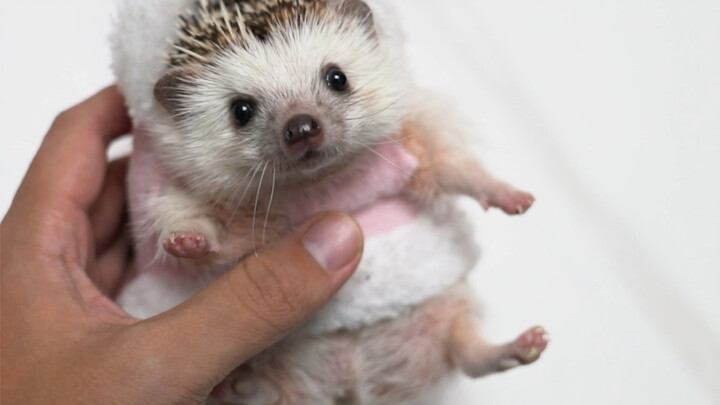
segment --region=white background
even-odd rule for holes
[[[543,323],[551,333],[552,343],[543,358],[533,366],[477,381],[464,381],[443,403],[458,404],[720,404],[720,160],[720,3],[716,0],[552,0],[544,1],[522,0],[397,0],[407,34],[414,73],[421,84],[452,96],[477,125],[483,157],[494,172],[535,193],[538,203],[525,217],[509,218],[497,212],[486,214],[474,210],[485,255],[472,280],[486,306],[486,333],[495,340],[507,339],[535,323]],[[112,82],[106,39],[114,2],[108,0],[0,1],[0,213],[4,213],[46,129],[58,112]]]

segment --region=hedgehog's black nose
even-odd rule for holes
[[[284,137],[284,141],[291,147],[302,142],[304,147],[317,148],[322,142],[322,128],[318,121],[313,117],[306,114],[298,115],[289,120],[285,128]]]

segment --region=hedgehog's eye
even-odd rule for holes
[[[233,102],[231,109],[234,121],[238,126],[242,127],[248,124],[254,114],[255,110],[255,106],[253,102],[246,100],[238,100]]]
[[[347,90],[348,86],[348,80],[345,74],[338,67],[332,66],[327,70],[326,77],[326,81],[330,89],[331,89],[337,92],[343,92]]]

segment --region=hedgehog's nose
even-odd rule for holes
[[[313,117],[306,114],[296,116],[289,120],[285,128],[284,137],[285,143],[292,149],[316,149],[323,143],[323,134],[321,124]]]

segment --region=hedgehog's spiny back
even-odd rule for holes
[[[169,56],[169,65],[175,67],[182,66],[195,62],[209,62],[211,55],[226,49],[232,45],[243,45],[251,36],[263,40],[270,34],[273,28],[294,21],[302,21],[311,16],[320,16],[327,6],[327,0],[200,0],[188,14],[181,16],[177,35]]]

